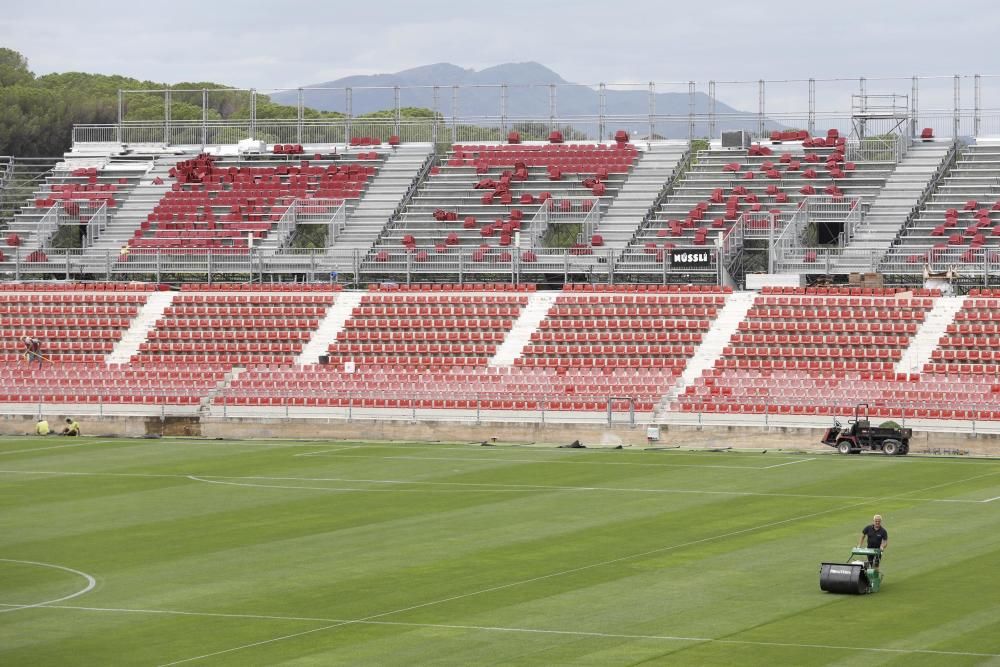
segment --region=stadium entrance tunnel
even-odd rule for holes
[[[199,416],[191,417],[150,417],[145,419],[145,436],[169,436],[198,437],[202,436],[202,424]]]

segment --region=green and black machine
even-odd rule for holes
[[[820,571],[820,588],[824,591],[834,593],[859,595],[878,592],[880,588],[882,577],[879,568],[882,553],[881,549],[854,547],[851,552],[852,561],[845,563],[822,563]],[[872,561],[868,560],[869,555],[873,557]]]

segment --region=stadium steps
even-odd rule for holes
[[[877,251],[887,251],[896,238],[914,206],[918,205],[921,196],[928,183],[943,167],[943,162],[950,149],[950,143],[915,144],[897,165],[869,209],[861,226],[848,246],[848,250]],[[863,254],[838,258],[836,264],[841,267],[846,263],[855,262],[859,271],[871,270],[871,264]]]
[[[905,374],[921,373],[925,365],[931,361],[932,354],[937,347],[948,326],[954,323],[956,314],[963,307],[966,297],[958,296],[956,297],[940,297],[935,300],[933,309],[929,312],[900,359],[895,368],[896,373]]]
[[[688,148],[687,142],[656,142],[649,145],[648,149],[640,151],[638,160],[598,225],[596,233],[603,237],[605,245],[612,248],[624,248],[631,241],[643,219],[667,182],[672,178]]]
[[[229,387],[233,381],[234,381],[247,370],[244,366],[234,366],[228,370],[220,381],[213,388],[208,390],[206,394],[199,399],[199,414],[206,417],[212,415],[211,407],[214,400],[217,395]]]
[[[655,421],[662,420],[668,406],[702,375],[704,371],[713,367],[731,338],[754,304],[757,292],[735,292],[727,297],[725,306],[720,310],[710,329],[704,336],[694,355],[690,358],[678,382],[661,400],[655,411]]]
[[[338,292],[334,302],[327,311],[326,315],[320,322],[309,341],[303,348],[295,362],[300,365],[304,365],[316,363],[320,355],[326,354],[330,343],[336,340],[339,333],[343,330],[345,322],[352,317],[354,308],[358,307],[366,293],[362,291]]]
[[[561,292],[531,293],[528,304],[523,308],[520,316],[514,323],[504,340],[488,363],[489,367],[512,366],[515,360],[521,356],[524,348],[531,341],[531,337],[547,314]]]
[[[433,150],[432,144],[405,144],[394,149],[388,156],[365,192],[360,202],[354,210],[348,214],[345,229],[334,244],[337,249],[369,249],[376,241]]]
[[[104,267],[108,257],[116,258],[121,249],[133,236],[135,231],[159,203],[165,193],[170,190],[172,180],[169,176],[169,169],[187,156],[163,156],[158,158],[130,194],[128,200],[123,203],[110,219],[107,228],[99,240],[84,253],[84,261],[88,266],[93,264]],[[165,182],[161,185],[157,185],[152,182],[158,177]]]
[[[13,220],[17,212],[24,206],[30,205],[33,197],[40,185],[45,183],[47,176],[63,158],[25,158],[11,157],[8,170],[7,165],[3,166],[6,173],[4,181],[0,187],[0,225],[9,225]]]
[[[164,312],[171,304],[177,292],[163,291],[161,292],[151,292],[146,301],[133,320],[131,325],[106,358],[106,363],[113,364],[128,364],[134,355],[138,354],[139,346],[147,340],[149,332],[154,328],[158,320],[162,317]]]
[[[103,172],[108,164],[107,156],[84,158],[66,158],[52,165],[51,169],[39,175],[38,179],[30,182],[31,193],[21,192],[20,208],[7,225],[3,239],[0,239],[0,250],[9,257],[18,252],[23,256],[41,248],[41,244],[37,234],[38,226],[47,209],[36,208],[33,200],[49,196],[52,185],[65,183],[72,179],[71,172],[78,168],[96,167],[102,171],[101,176],[107,176]],[[20,238],[20,244],[16,249],[7,244],[5,236],[9,233],[16,233]],[[120,200],[122,195],[115,197]]]

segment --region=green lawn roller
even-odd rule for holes
[[[820,584],[821,590],[834,593],[859,595],[878,592],[880,587],[882,576],[877,568],[882,554],[881,549],[854,547],[851,552],[851,556],[855,558],[848,563],[822,563],[820,573]],[[868,562],[867,556],[874,556],[874,562]]]

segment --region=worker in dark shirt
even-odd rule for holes
[[[869,554],[868,558],[869,562],[874,564],[877,569],[881,554],[887,546],[888,542],[888,535],[887,531],[882,525],[882,516],[877,514],[873,518],[873,523],[868,525],[863,529],[858,546],[863,546],[867,540],[867,548],[880,550],[879,556]]]
[[[30,367],[31,362],[37,360],[39,369],[42,367],[43,359],[41,352],[41,344],[40,340],[34,337],[24,336],[23,341],[25,348],[25,354],[27,361]]]

